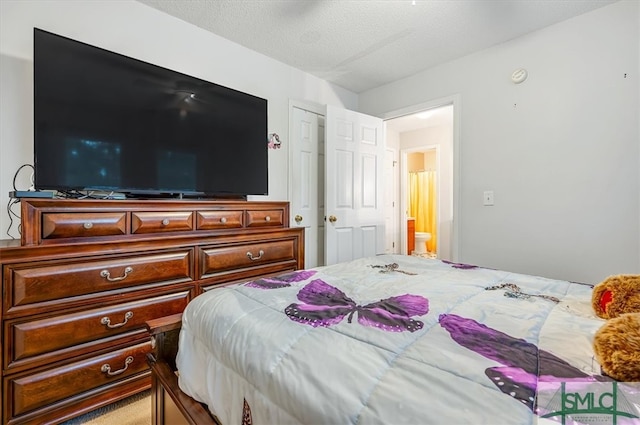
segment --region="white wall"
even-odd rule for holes
[[[269,151],[269,200],[286,200],[288,191],[288,101],[292,99],[337,105],[350,109],[357,109],[357,95],[191,25],[137,2],[126,0],[111,1],[97,0],[86,1],[38,0],[22,1],[0,0],[0,203],[3,212],[8,202],[8,192],[13,189],[13,177],[20,165],[33,162],[33,74],[32,70],[33,28],[36,27],[84,42],[268,99],[269,132],[277,132],[283,141],[283,148]],[[19,173],[18,189],[28,189],[30,173],[24,170]],[[0,230],[4,236],[9,223],[8,215],[4,213],[0,217]],[[10,235],[19,238],[15,224]]]
[[[0,217],[0,240],[10,237],[19,238],[18,228],[19,218],[4,212],[9,201],[8,192],[14,189],[14,175],[16,189],[25,190],[31,186],[31,168],[20,166],[33,163],[33,63],[23,59],[0,54],[0,204],[3,208]],[[20,205],[11,205],[11,211],[18,216],[20,212]]]
[[[290,98],[324,104],[334,104],[378,116],[413,105],[461,94],[460,260],[527,273],[592,282],[614,273],[640,273],[640,84],[640,12],[637,0],[624,0],[570,20],[380,88],[356,95],[134,1],[0,0],[0,205],[6,206],[14,174],[20,165],[32,162],[32,30],[37,27],[269,99],[269,130],[285,138],[283,149],[269,151],[270,199],[287,199],[288,149],[288,102]],[[512,70],[526,66],[531,77],[518,87],[508,80]],[[482,207],[482,191],[495,190],[496,206]],[[7,213],[0,214],[0,232],[5,233],[9,222]],[[20,173],[19,190],[28,187],[28,175]]]
[[[639,66],[640,14],[637,0],[624,0],[608,6],[399,81],[362,93],[359,100],[361,112],[381,116],[391,111],[456,94],[460,94],[460,233],[459,260],[466,262],[544,276],[596,283],[610,274],[640,273],[640,215]],[[524,66],[529,72],[529,80],[517,86],[510,81],[511,71]],[[483,190],[495,190],[495,207],[482,206]]]

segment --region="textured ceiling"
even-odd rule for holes
[[[330,0],[137,0],[142,3],[181,19],[246,47],[357,93],[412,75],[420,71],[506,41],[614,2],[613,0]]]

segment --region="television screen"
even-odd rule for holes
[[[34,29],[34,163],[36,188],[61,191],[80,190],[116,191],[131,194],[229,196],[266,195],[268,191],[267,148],[267,100],[38,29]]]

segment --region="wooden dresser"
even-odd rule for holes
[[[285,202],[146,200],[74,200],[26,199],[21,202],[21,241],[0,241],[0,263],[2,274],[1,344],[2,348],[2,424],[34,424],[57,423],[150,388],[150,374],[146,359],[152,345],[144,326],[147,321],[181,312],[192,298],[216,286],[304,268],[304,228],[289,228],[289,205]]]

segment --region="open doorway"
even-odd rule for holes
[[[430,146],[424,146],[402,150],[405,166],[406,189],[407,239],[407,254],[413,253],[430,258],[437,258],[440,238],[439,225],[440,220],[439,213],[441,194],[440,182],[442,172],[439,159],[441,147],[438,143]]]
[[[420,255],[452,260],[456,258],[454,234],[455,176],[454,168],[455,158],[454,140],[456,136],[454,124],[454,101],[427,107],[402,114],[398,114],[385,121],[385,139],[388,147],[398,149],[400,166],[398,172],[399,178],[398,199],[400,206],[398,215],[400,243],[400,253],[409,254],[416,249]],[[416,246],[416,234],[418,239]]]

